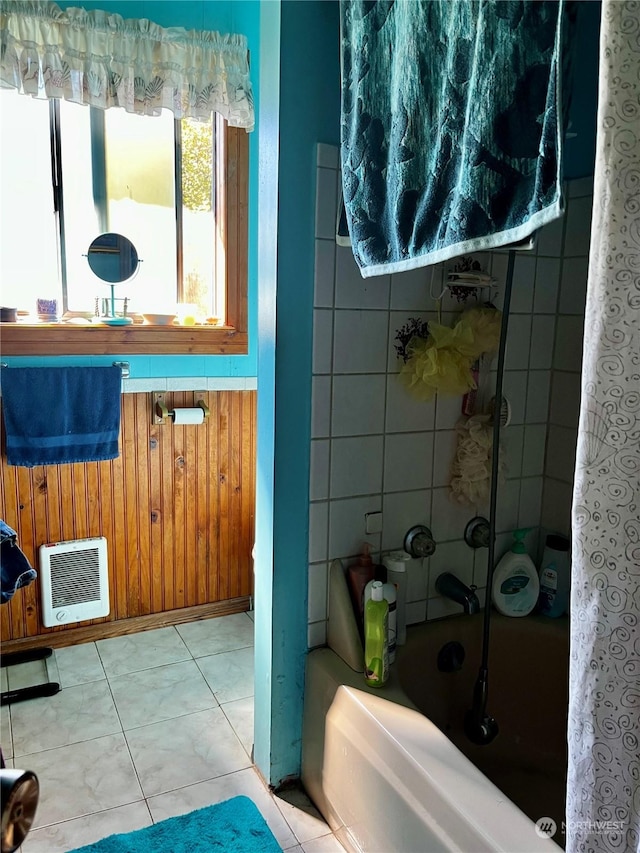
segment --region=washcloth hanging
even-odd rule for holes
[[[441,262],[453,257],[520,241],[562,214],[561,177],[562,129],[559,72],[563,2],[528,2],[524,0],[383,0],[342,0],[341,7],[342,77],[342,128],[341,151],[343,194],[352,250],[363,277],[398,272]]]
[[[2,369],[2,407],[5,426],[7,460],[9,464],[27,467],[46,465],[107,460],[119,456],[118,439],[120,427],[121,391],[121,368],[113,366],[103,367],[18,368],[13,367]]]

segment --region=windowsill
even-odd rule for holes
[[[3,356],[115,354],[225,354],[229,355],[244,354],[248,353],[248,335],[231,327],[145,325],[111,326],[99,324],[78,326],[62,323],[48,323],[28,324],[20,323],[0,323],[0,348]]]

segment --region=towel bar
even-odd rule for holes
[[[120,368],[122,373],[122,378],[125,379],[130,377],[130,366],[129,362],[123,361],[115,361],[112,366]],[[9,364],[5,362],[0,362],[0,368],[8,368]]]

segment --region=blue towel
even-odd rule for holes
[[[353,252],[363,277],[399,272],[438,263],[463,254],[518,242],[562,214],[561,177],[562,134],[560,76],[563,3],[508,0],[343,0],[341,7],[342,83],[341,161],[344,201]]]
[[[5,425],[7,460],[9,464],[27,467],[46,465],[107,460],[118,457],[118,440],[120,425],[121,387],[121,368],[110,367],[5,368],[1,371],[2,391],[2,407]]]
[[[0,518],[0,601],[4,603],[8,602],[18,589],[29,584],[37,577],[37,573],[31,566],[25,555],[17,544],[16,532]]]

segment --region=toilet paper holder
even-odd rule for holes
[[[155,392],[153,395],[153,414],[152,423],[155,425],[165,424],[168,420],[173,422],[175,415],[175,409],[169,409],[165,401],[165,392]],[[209,416],[210,411],[203,398],[205,392],[195,392],[195,405],[203,410],[205,422]]]

